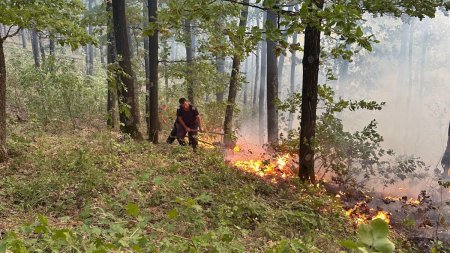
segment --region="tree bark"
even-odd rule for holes
[[[224,140],[226,147],[230,148],[234,148],[233,141],[233,114],[234,110],[237,91],[240,64],[241,62],[241,55],[235,54],[233,58],[232,68],[230,80],[229,91],[225,116],[224,125]],[[240,16],[239,28],[245,28],[247,23],[248,10],[248,6],[244,6]],[[244,0],[243,4],[248,4],[250,0]]]
[[[448,136],[447,145],[442,159],[441,162],[443,169],[443,177],[446,178],[450,177],[449,173],[450,167],[450,124],[449,122]]]
[[[22,46],[24,50],[25,49],[27,48],[26,41],[25,30],[22,29],[20,33],[21,33]]]
[[[40,67],[39,47],[38,36],[36,30],[33,30],[32,33],[32,48],[34,59],[35,65],[36,67]]]
[[[225,72],[225,60],[223,57],[219,56],[216,59],[216,68],[219,73],[224,74]],[[216,93],[216,101],[219,102],[223,102],[224,96],[224,92],[225,91],[221,90]]]
[[[92,44],[90,42],[87,46],[87,54],[88,52],[87,59],[87,75],[93,75],[94,73],[94,48]],[[88,10],[91,11],[92,11],[93,5],[93,0],[88,0]],[[93,35],[93,27],[90,23],[88,26],[88,31],[89,35]]]
[[[124,85],[118,85],[118,93],[121,109],[119,110],[120,114],[121,128],[122,132],[130,134],[135,139],[142,139],[142,136],[139,130],[139,115],[138,110],[139,110],[136,98],[134,79],[134,74],[131,63],[131,56],[127,28],[127,23],[125,9],[125,0],[116,0],[112,2],[113,12],[114,30],[117,55],[121,56],[119,64],[125,74],[121,74],[120,77]]]
[[[318,79],[320,56],[320,32],[314,24],[308,24],[305,31],[304,46],[303,69],[303,84],[302,91],[301,120],[300,141],[299,156],[299,162],[300,166],[299,171],[299,176],[301,180],[315,183],[314,158],[315,153],[313,145],[316,127],[316,113],[318,97]],[[315,0],[314,2],[319,9],[323,9],[324,0]]]
[[[295,73],[297,61],[296,56],[296,51],[292,51],[291,54],[291,59],[290,78],[290,94],[293,94],[295,91]],[[292,131],[294,118],[294,113],[290,112],[289,114],[288,125],[288,129]],[[293,35],[293,44],[296,44],[298,39],[298,34],[296,31]]]
[[[8,155],[6,145],[6,67],[3,44],[3,41],[0,37],[0,163],[6,162],[8,159]]]
[[[259,120],[259,129],[260,143],[263,144],[265,143],[265,125],[266,127],[265,120],[265,97],[266,81],[267,59],[267,44],[264,37],[262,43],[261,41],[262,46],[261,51],[261,68],[259,96],[259,104],[258,102],[259,110],[259,114],[258,112]],[[266,24],[265,26],[266,20],[266,13],[264,13],[263,20],[263,30],[265,30]]]
[[[43,39],[41,35],[38,35],[39,39],[39,47],[41,55],[42,62],[45,62],[46,55],[45,52],[45,45]]]
[[[245,61],[245,68],[244,68],[246,79],[244,83],[243,82],[244,95],[243,99],[243,103],[246,107],[247,103],[248,97],[248,87],[249,73],[249,69],[248,65],[249,65],[250,58],[248,57]]]
[[[275,51],[276,47],[276,42],[269,39],[267,42],[267,124],[268,140],[270,144],[278,144],[278,110],[276,106],[276,102],[278,98],[278,86],[277,63],[277,59]],[[277,26],[277,14],[271,10],[267,10],[267,22],[272,24],[273,28]]]
[[[149,124],[148,128],[149,140],[156,144],[158,143],[159,124],[158,105],[158,31],[155,31],[149,38],[149,99],[148,103],[150,108],[149,109],[150,115]],[[150,23],[156,24],[157,20],[157,0],[148,0],[148,14]]]
[[[146,89],[145,100],[145,116],[147,127],[147,134],[149,134],[150,118],[150,113],[149,108],[150,110],[149,102],[150,78],[149,56],[149,37],[145,36],[144,37],[144,58],[145,80]],[[145,0],[143,2],[143,26],[145,30],[148,26],[149,18],[148,12],[149,14],[149,2]]]
[[[185,19],[184,24],[185,41],[186,55],[186,70],[187,68],[186,75],[187,86],[188,100],[193,104],[195,104],[195,100],[194,87],[193,77],[190,70],[192,67],[193,60],[194,54],[192,44],[192,42],[191,21],[187,19]]]
[[[116,59],[116,54],[114,32],[113,16],[112,9],[112,5],[111,1],[106,1],[107,23],[107,65],[108,76],[107,107],[107,125],[112,129],[118,129],[119,123],[117,109],[118,98],[117,93],[119,81],[115,76],[116,74],[112,72],[111,67],[115,63]]]
[[[260,52],[259,45],[256,50],[255,57],[255,76],[254,81],[253,96],[252,105],[255,106],[257,101],[258,84],[259,78],[260,60]],[[258,22],[259,24],[259,19]]]
[[[50,55],[54,55],[55,51],[55,39],[52,37],[50,37],[49,42],[49,49]]]

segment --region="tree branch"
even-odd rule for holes
[[[0,39],[3,41],[10,37],[12,37],[18,34],[19,32],[22,28],[20,26],[14,33],[10,34],[9,34],[13,26],[10,26],[5,36],[2,38]]]

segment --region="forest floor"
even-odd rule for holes
[[[323,186],[307,186],[295,181],[288,184],[272,184],[250,174],[234,169],[224,162],[223,154],[214,150],[201,149],[195,155],[190,148],[167,144],[153,145],[146,141],[136,142],[116,133],[99,129],[41,131],[35,127],[18,125],[12,128],[8,141],[11,160],[0,166],[0,233],[17,249],[28,249],[61,252],[222,252],[341,252],[345,250],[339,243],[343,240],[352,240],[356,237],[354,223],[346,216],[341,199],[332,194],[328,194]],[[403,236],[395,233],[393,237],[398,252],[418,252]]]

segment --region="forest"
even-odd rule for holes
[[[450,56],[450,0],[76,0],[0,0],[0,253],[49,252],[337,252],[380,253],[403,252],[450,253],[450,85],[448,79]]]

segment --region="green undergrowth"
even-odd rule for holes
[[[326,194],[321,186],[306,186],[294,181],[290,184],[274,185],[229,167],[220,152],[201,149],[198,154],[193,154],[190,148],[166,144],[154,145],[144,141],[139,143],[108,131],[91,131],[85,130],[55,135],[34,131],[17,130],[9,136],[10,162],[0,168],[0,230],[6,233],[0,246],[0,252],[6,247],[14,252],[242,252],[340,252],[344,250],[339,241],[355,238],[354,230],[345,216],[338,200]]]

